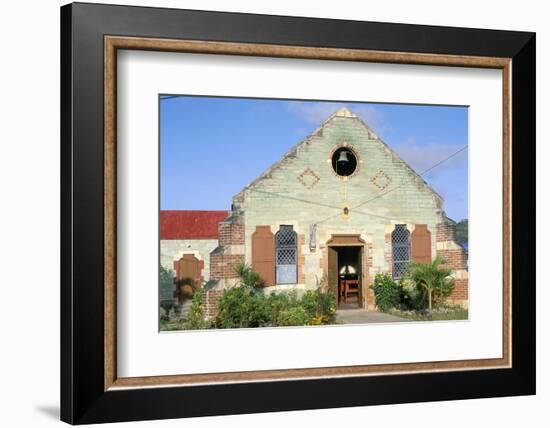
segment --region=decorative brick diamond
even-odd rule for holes
[[[301,174],[299,174],[297,178],[303,186],[309,189],[311,189],[320,181],[320,177],[312,170],[310,168],[306,168]]]
[[[388,187],[392,180],[391,179],[388,175],[381,170],[379,170],[376,175],[371,178],[371,181],[379,190],[383,190]]]

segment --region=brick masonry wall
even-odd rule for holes
[[[212,253],[210,256],[210,279],[215,280],[219,279],[223,279],[236,278],[237,276],[235,273],[234,268],[237,264],[244,261],[244,255],[240,254],[224,254],[222,252],[218,253]]]
[[[456,249],[454,250],[439,250],[438,254],[444,258],[446,262],[444,266],[448,267],[456,271],[465,272],[467,265],[467,259],[465,251],[462,249]],[[461,278],[459,279],[455,279],[455,286],[449,300],[456,302],[465,302],[468,298],[468,278]]]
[[[468,301],[468,276],[467,271],[468,267],[466,251],[460,245],[455,242],[456,230],[456,226],[454,222],[444,219],[444,221],[437,224],[436,233],[436,238],[438,247],[437,254],[445,260],[445,266],[454,270],[457,277],[455,280],[455,286],[449,300],[454,303],[466,305]]]
[[[451,295],[450,300],[457,302],[463,302],[468,300],[468,279],[455,279],[455,286]]]
[[[232,222],[226,221],[220,222],[218,227],[219,235],[219,246],[232,245],[243,245],[245,241],[245,229],[244,224],[240,224]]]
[[[235,266],[240,263],[244,262],[244,254],[242,254],[242,250],[244,242],[244,225],[238,221],[219,221],[218,228],[219,235],[218,246],[209,254],[210,266],[210,279],[219,281],[213,288],[207,289],[203,296],[203,303],[205,307],[205,318],[212,319],[216,317],[218,310],[218,301],[225,288],[230,287],[237,277],[235,270]],[[226,280],[230,280],[229,285]]]
[[[218,308],[219,299],[223,293],[223,290],[208,290],[203,294],[204,316],[207,319],[213,319],[217,316]]]
[[[444,242],[448,241],[451,242],[455,242],[455,234],[456,226],[453,222],[445,221],[437,224],[436,233],[436,242]]]
[[[450,268],[454,270],[467,270],[467,257],[465,251],[462,249],[450,249],[448,250],[438,250],[437,254],[445,260],[445,264],[443,266]]]

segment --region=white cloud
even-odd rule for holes
[[[353,110],[357,115],[360,118],[364,121],[366,125],[370,127],[373,131],[377,132],[383,132],[383,130],[387,130],[385,124],[384,120],[384,116],[382,112],[374,106],[361,106],[353,108]]]
[[[425,171],[454,154],[465,146],[455,144],[435,143],[422,144],[418,143],[414,137],[409,137],[404,143],[391,146],[404,161],[408,163],[417,173],[421,173]],[[450,158],[437,167],[447,169],[467,166],[467,150],[464,150]]]
[[[468,202],[468,183],[467,179],[468,153],[467,149],[460,151],[465,146],[456,144],[440,143],[430,143],[420,144],[415,137],[409,137],[402,143],[391,146],[399,156],[427,181],[430,186],[443,197],[446,214],[455,219],[467,218]],[[428,173],[424,172],[431,169]]]
[[[288,110],[292,113],[309,123],[315,125],[319,125],[324,121],[339,108],[345,105],[341,103],[325,102],[316,102],[316,103],[292,101],[288,103]]]
[[[350,107],[347,103],[327,102],[300,102],[292,101],[288,103],[288,110],[292,113],[309,123],[313,125],[318,126],[337,110],[342,107],[347,107],[351,110],[376,132],[383,126],[383,113],[374,106],[367,105],[363,106],[356,106]]]

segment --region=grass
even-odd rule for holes
[[[209,323],[205,322],[204,326],[193,328],[189,328],[183,319],[178,320],[172,320],[168,321],[162,320],[160,322],[160,331],[171,331],[194,330],[199,330],[208,329],[214,327]]]
[[[433,308],[431,315],[424,311],[402,310],[394,308],[389,310],[387,313],[404,318],[417,321],[430,321],[453,320],[468,320],[468,310],[460,306],[448,305],[440,306]]]
[[[170,331],[179,330],[183,327],[181,327],[181,323],[178,319],[178,321],[166,321],[162,320],[160,323],[160,331]]]

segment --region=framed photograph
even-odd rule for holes
[[[76,424],[535,394],[535,33],[75,3],[61,8],[61,145],[62,167],[61,420]]]

